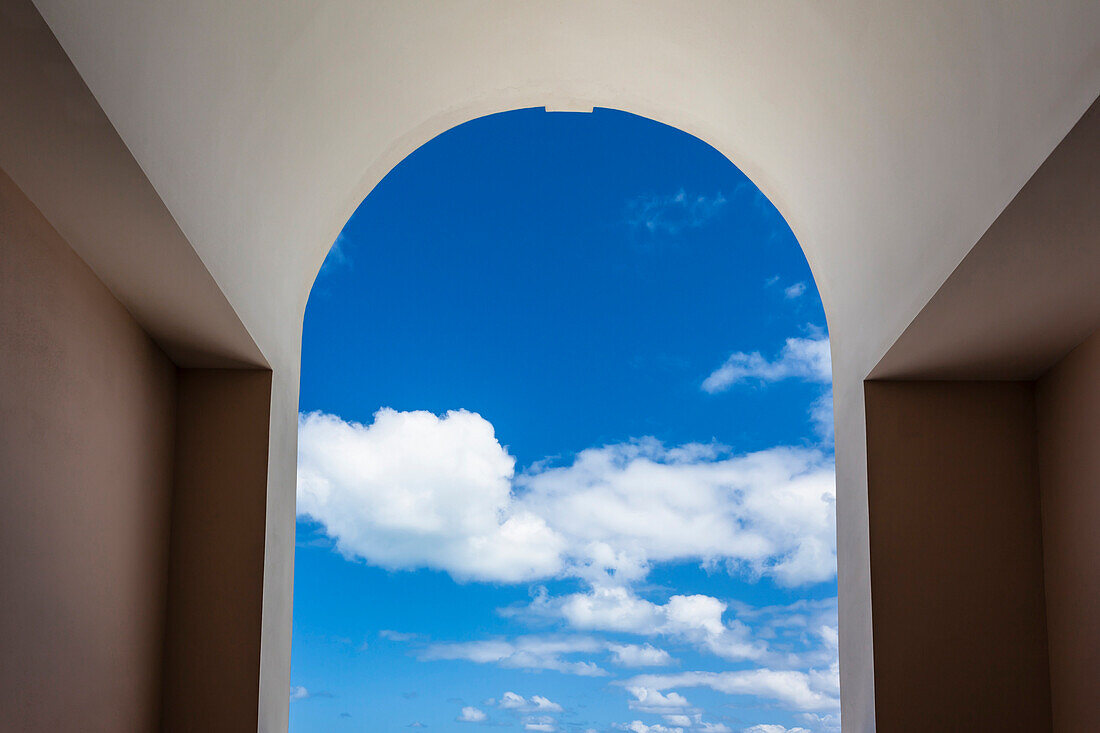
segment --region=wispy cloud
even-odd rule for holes
[[[499,700],[492,700],[487,704],[493,704],[503,709],[521,712],[558,713],[563,711],[562,706],[541,695],[532,695],[529,699],[511,691],[506,691]]]
[[[702,390],[712,394],[728,390],[732,385],[748,381],[773,382],[794,378],[820,383],[830,384],[832,377],[830,345],[828,336],[805,338],[788,338],[779,354],[769,360],[759,352],[734,352],[702,382]]]
[[[608,646],[612,654],[612,660],[614,664],[624,667],[644,667],[667,666],[675,661],[667,651],[655,647],[647,643],[643,645],[631,644],[612,644]]]
[[[720,191],[713,196],[690,194],[681,189],[673,195],[641,195],[629,201],[627,207],[627,217],[631,226],[655,234],[659,233],[675,235],[686,229],[698,228],[719,214],[726,203],[726,199]]]
[[[616,725],[615,728],[632,733],[684,733],[683,727],[667,727],[661,724],[656,724],[648,725],[638,720],[629,723]]]
[[[333,697],[332,693],[326,691],[312,692],[303,686],[291,686],[290,689],[289,697],[292,702],[315,698],[329,698]]]
[[[628,687],[642,687],[659,691],[697,687],[703,687],[731,695],[750,695],[774,701],[780,705],[794,711],[815,712],[839,710],[839,674],[836,665],[827,670],[794,671],[761,668],[746,670],[719,672],[692,671],[668,675],[642,675],[620,683]]]
[[[798,282],[789,286],[784,289],[784,297],[787,299],[796,299],[805,293],[807,289],[807,284],[804,282]]]
[[[463,660],[482,664],[491,663],[504,667],[531,670],[549,670],[580,676],[605,676],[609,673],[592,662],[567,659],[571,654],[600,652],[605,644],[596,638],[578,636],[554,637],[524,636],[509,641],[502,639],[461,642],[444,642],[430,644],[417,655],[423,660]]]
[[[351,261],[348,253],[348,238],[342,230],[325,257],[319,273],[328,274],[342,267],[351,265]]]

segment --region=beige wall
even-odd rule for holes
[[[0,706],[6,731],[135,731],[155,729],[159,714],[175,403],[175,368],[6,175],[0,171],[0,515]]]
[[[1044,540],[1045,576],[1054,731],[1065,733],[1094,729],[1100,719],[1100,332],[1096,332],[1038,381],[1038,414],[1039,460]]]
[[[867,382],[866,387],[869,509],[876,719],[880,731],[1046,731],[1051,729],[1043,575],[1043,551],[1035,435],[1035,390],[1032,382]]]

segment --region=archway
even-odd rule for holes
[[[641,690],[632,702],[624,692],[621,717],[600,722],[717,730],[731,729],[676,691],[697,687],[696,695],[748,694],[773,674],[795,687],[754,705],[780,705],[783,723],[830,731],[839,725],[835,654],[835,521],[832,512],[831,412],[824,411],[830,374],[823,313],[801,250],[783,219],[748,179],[712,147],[661,124],[608,110],[581,116],[526,110],[475,120],[431,141],[393,170],[352,218],[322,271],[306,319],[299,468],[300,541],[327,540],[328,548],[297,563],[296,633],[366,648],[351,665],[381,650],[398,659],[488,661],[505,668],[604,675],[626,655],[658,658],[649,671],[666,672],[672,656],[654,641],[711,657],[681,671],[694,677],[629,686],[646,668],[620,676],[620,688]],[[512,335],[525,325],[544,341],[561,318],[573,333],[585,315],[613,309],[603,331],[584,342],[620,338],[645,354],[598,351],[555,403],[571,419],[597,423],[586,432],[520,428],[548,404],[528,401],[517,383],[494,394],[456,388],[425,355],[430,353],[462,372],[460,355],[440,350],[437,330],[482,346],[481,334],[453,313],[409,304],[433,292],[457,312],[471,293],[452,284],[476,279],[489,262],[495,298],[519,319],[497,325]],[[584,633],[587,647],[534,651],[535,635],[511,629],[495,639],[439,640],[440,629],[391,628],[393,617],[357,634],[316,629],[319,589],[353,577],[330,566],[331,550],[398,575],[373,575],[375,585],[421,568],[462,581],[542,587],[526,604],[517,596],[495,602],[531,617],[556,608],[559,635]],[[426,440],[446,442],[471,424],[488,440],[460,455],[502,461],[506,496],[486,508],[502,516],[499,526],[413,531],[414,517],[383,516],[370,502],[410,503],[409,494],[391,491],[404,480],[422,485],[442,478],[392,466],[366,478],[357,461],[386,466],[388,457],[412,452],[421,466],[434,458],[418,450]],[[552,234],[515,244],[516,228],[477,230],[500,247],[480,249],[457,232],[451,247],[433,250],[425,219],[459,219],[484,196],[491,212],[519,184],[516,172],[556,202],[550,210],[521,209],[512,225]],[[647,531],[604,525],[570,527],[562,506],[551,506],[563,493],[595,499],[606,487],[628,483],[615,497],[619,511],[639,511],[632,494],[686,485],[707,508],[678,509],[672,497],[657,498]],[[765,592],[748,603],[727,587],[717,599],[698,576],[664,596],[640,590],[652,570],[675,563],[709,567]],[[308,678],[311,666],[297,664],[295,719],[349,696]],[[584,203],[601,212],[603,226],[585,250],[562,245],[578,233],[553,227]],[[511,264],[542,274],[562,259],[569,267],[496,293],[510,271],[497,265],[525,246],[554,256]],[[599,154],[612,170],[635,158],[610,192],[603,178],[571,199],[552,189],[575,189],[589,173],[582,162]],[[502,688],[493,703],[543,730],[566,723],[537,709],[530,691],[506,704]],[[648,384],[622,396],[608,396],[608,370],[646,370]],[[621,413],[638,392],[648,393],[639,415],[601,422],[582,412],[586,402]],[[793,649],[786,614],[821,623],[808,646]],[[564,289],[578,302],[576,314],[538,312],[537,304],[554,300],[546,286]],[[519,517],[533,520],[539,530],[494,555],[492,550]],[[455,505],[421,496],[411,503],[429,515],[458,511]],[[638,295],[639,279],[619,272],[620,286],[606,286],[615,267],[639,270],[652,291]],[[517,168],[480,160],[525,150],[533,157]],[[502,351],[529,365],[529,345],[515,335]],[[596,480],[578,480],[591,459],[608,461],[611,470]],[[411,195],[408,181],[417,176],[446,179]],[[610,297],[590,303],[579,295],[603,281]],[[709,537],[698,529],[704,514],[723,517]],[[371,594],[399,601],[404,591],[398,582]],[[628,476],[646,468],[668,475],[634,484]],[[464,478],[459,485],[468,495],[496,489]],[[729,667],[714,683],[704,684],[706,664]],[[673,312],[651,305],[644,323],[629,318],[650,299]],[[510,384],[507,367],[484,377],[492,385]],[[681,533],[663,531],[658,516],[679,518]],[[350,365],[343,373],[314,374],[324,362]],[[596,269],[580,282],[561,275],[587,266]],[[528,366],[524,378],[542,386],[549,380]],[[797,391],[795,403],[783,405],[776,391]],[[786,417],[769,422],[763,410],[767,404]],[[468,531],[484,550],[468,556]],[[472,704],[469,719],[493,715]],[[753,404],[733,417],[729,412],[739,401]],[[401,430],[412,430],[415,446],[401,441]],[[348,299],[350,286],[371,297]],[[466,690],[464,703],[487,698]],[[310,699],[319,689],[337,698]],[[490,141],[509,153],[481,148]],[[689,405],[690,418],[672,420]],[[582,652],[613,661],[580,659]],[[798,595],[816,583],[816,595]],[[441,270],[424,265],[443,258]]]

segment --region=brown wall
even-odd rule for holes
[[[163,731],[254,731],[257,727],[262,607],[271,372],[236,370],[181,370],[179,380],[176,483],[173,503],[168,628],[165,643]]]
[[[1050,688],[1048,675],[1040,504],[1036,458],[1034,385],[1020,382],[866,382],[865,389],[867,416],[869,510],[876,711],[878,731],[1050,731]]]
[[[1054,731],[1067,733],[1095,729],[1100,719],[1100,332],[1096,332],[1038,381],[1038,420],[1040,477],[1044,539],[1045,575]]]
[[[159,712],[175,401],[175,368],[6,175],[0,171],[0,567],[0,713],[3,729],[25,731],[135,731],[156,729]]]

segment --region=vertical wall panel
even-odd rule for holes
[[[1038,382],[1039,463],[1043,518],[1045,575],[1054,730],[1058,733],[1072,733],[1096,728],[1100,722],[1100,331],[1068,355]]]
[[[1050,690],[1048,674],[1040,505],[1036,459],[1034,386],[1024,382],[868,382],[865,386],[867,418],[871,572],[877,725],[879,731],[1050,731]]]
[[[179,379],[175,485],[172,514],[168,625],[165,643],[164,708],[164,731],[253,731],[257,730],[271,376],[269,371],[235,370],[180,370]]]
[[[0,729],[16,731],[156,731],[159,717],[175,403],[175,367],[4,173],[0,172]]]

